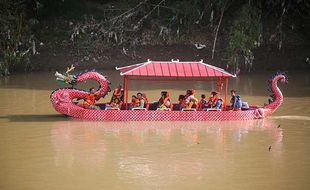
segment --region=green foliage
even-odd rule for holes
[[[253,48],[254,48],[260,44],[260,36],[262,32],[261,15],[260,10],[254,7],[247,4],[242,7],[240,12],[236,19],[234,20],[233,25],[231,29],[229,40],[228,50],[229,62],[231,65],[235,65],[237,68],[242,58],[248,59],[252,56],[252,52]]]
[[[33,41],[33,37],[30,31],[30,27],[36,24],[38,21],[34,19],[27,20],[25,13],[25,6],[24,1],[20,0],[18,1],[2,0],[0,3],[1,10],[0,15],[0,62],[0,75],[4,76],[9,75],[12,70],[14,69],[14,65],[23,63],[28,61],[30,54],[31,48]]]
[[[123,46],[123,54],[131,56],[126,49],[134,51],[136,46],[147,45],[197,42],[207,44],[212,40],[215,30],[220,42],[229,42],[225,54],[227,54],[229,64],[237,66],[242,62],[247,67],[252,65],[253,56],[252,51],[255,47],[259,46],[264,37],[264,43],[270,43],[284,40],[285,34],[288,30],[295,33],[304,33],[304,39],[308,38],[309,25],[305,22],[309,16],[309,11],[310,4],[304,0],[299,1],[281,0],[270,1],[242,0],[231,1],[227,0],[145,0],[120,0],[116,1],[106,0],[0,0],[0,75],[7,75],[14,70],[14,65],[28,63],[30,55],[35,53],[35,39],[33,34],[44,43],[46,47],[56,45],[70,46],[76,55],[89,59],[94,54],[98,58],[104,56],[104,50],[116,46]],[[221,23],[220,30],[216,30],[219,23],[221,17]],[[264,34],[261,28],[264,22]],[[226,34],[230,29],[228,40]],[[137,54],[133,53],[132,58]],[[288,18],[292,19],[289,23]]]

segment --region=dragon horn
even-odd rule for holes
[[[68,73],[74,70],[75,68],[73,65],[73,63],[70,68],[68,66],[67,69],[66,73]]]
[[[55,76],[60,78],[64,78],[64,76],[60,73],[56,71]]]

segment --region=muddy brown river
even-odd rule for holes
[[[301,73],[289,72],[289,85],[279,85],[284,95],[284,103],[271,117],[259,120],[248,121],[204,122],[104,122],[78,120],[62,116],[54,111],[49,100],[51,91],[59,87],[52,72],[17,74],[0,80],[0,190],[7,190],[91,190],[114,189],[124,190],[131,189],[186,189],[236,190],[287,189],[310,190],[310,77],[308,72]],[[161,90],[169,90],[173,100],[177,101],[177,96],[184,93],[186,89],[195,88],[198,96],[203,93],[208,95],[211,89],[216,87],[211,84],[186,82],[167,83],[163,82],[140,82],[130,82],[130,95],[140,91],[145,92],[151,101],[158,100]],[[244,100],[259,106],[267,102],[268,95],[265,82],[270,78],[271,73],[240,75],[242,76],[230,80],[229,89],[237,89]],[[117,72],[104,72],[109,76],[113,87],[122,81]],[[78,86],[85,89],[98,85],[92,81]],[[102,102],[109,101],[111,96],[109,94]]]

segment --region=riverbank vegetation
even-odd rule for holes
[[[139,59],[136,49],[146,46],[164,46],[177,44],[192,45],[198,49],[207,49],[208,58],[218,60],[218,66],[224,66],[232,72],[239,70],[252,71],[255,61],[255,49],[262,47],[275,47],[279,50],[289,44],[309,44],[309,38],[310,2],[303,0],[296,1],[284,0],[269,1],[247,0],[210,0],[206,1],[196,0],[123,0],[116,1],[100,0],[30,0],[26,1],[20,0],[11,1],[7,0],[1,0],[0,47],[0,75],[7,75],[20,66],[25,69],[36,69],[32,61],[32,57],[40,57],[40,47],[56,57],[55,49],[65,49],[75,62],[103,62],[106,58],[106,51],[120,49],[120,53],[132,59]]]
[[[29,64],[29,58],[31,54],[35,54],[35,44],[34,37],[32,33],[32,28],[37,22],[37,20],[32,18],[27,17],[26,10],[26,5],[24,1],[20,0],[15,1],[5,0],[1,0],[0,5],[1,9],[0,14],[0,74],[5,76],[10,74],[16,64]]]

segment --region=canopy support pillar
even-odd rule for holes
[[[125,95],[125,107],[127,111],[128,108],[128,76],[124,76],[124,81]]]
[[[226,78],[225,81],[225,91],[224,104],[224,110],[226,110],[227,103],[227,99],[228,87],[228,78]]]
[[[217,89],[218,87],[217,91],[219,94],[220,97],[222,94],[222,92],[224,84],[224,78],[218,78],[217,81]]]

